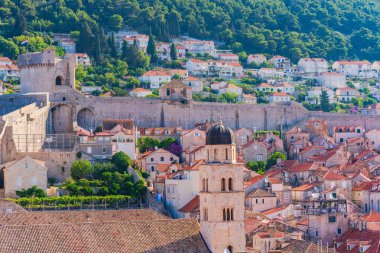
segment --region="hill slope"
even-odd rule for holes
[[[56,0],[50,1],[42,0],[38,1],[28,0],[0,0],[0,35],[6,38],[11,38],[27,32],[66,32],[79,31],[86,22],[94,32],[100,27],[106,30],[119,30],[124,24],[147,34],[151,30],[160,40],[168,40],[169,36],[176,36],[180,34],[187,34],[194,37],[221,40],[225,42],[227,47],[237,52],[245,51],[249,53],[259,52],[271,54],[281,54],[289,57],[295,62],[301,57],[324,57],[331,60],[346,58],[357,58],[373,60],[378,56],[374,53],[380,51],[380,8],[376,0],[101,0]]]

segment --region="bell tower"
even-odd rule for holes
[[[209,248],[213,253],[236,252],[245,252],[246,246],[244,227],[244,198],[245,194],[243,184],[244,165],[236,162],[236,147],[234,141],[234,136],[232,130],[225,126],[222,122],[219,115],[218,123],[207,131],[206,141],[207,163],[200,166],[199,170],[201,191],[200,192],[200,218],[201,232]]]

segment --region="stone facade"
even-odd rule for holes
[[[10,162],[0,165],[0,166],[4,173],[3,184],[4,182],[4,193],[5,197],[17,197],[16,191],[29,188],[33,186],[36,186],[46,191],[47,187],[47,169],[44,162],[35,160],[28,156],[25,156],[24,158]]]
[[[75,89],[75,80],[76,58],[75,54],[67,54],[62,58],[57,58],[53,49],[47,49],[40,53],[30,53],[18,56],[18,66],[20,69],[20,77],[21,93],[42,92],[54,92],[63,89]]]

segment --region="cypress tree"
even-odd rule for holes
[[[127,42],[124,40],[122,46],[122,48],[121,59],[125,61],[127,58],[128,52],[129,50]]]
[[[111,53],[111,56],[115,58],[118,56],[118,53],[116,48],[115,41],[114,33],[112,33],[112,36],[110,38],[110,42],[109,44],[111,45],[109,45]]]
[[[150,55],[151,59],[151,62],[157,62],[158,58],[156,51],[156,45],[153,37],[151,33],[150,32],[149,39],[147,47],[147,54]]]
[[[328,94],[326,90],[322,89],[322,92],[320,98],[321,110],[325,112],[329,112],[331,107],[330,105],[329,98]]]
[[[27,23],[24,15],[19,11],[18,11],[16,15],[15,25],[14,29],[14,33],[16,36],[24,34],[28,29]]]
[[[93,40],[93,35],[90,27],[86,21],[81,28],[77,45],[78,49],[79,52],[90,53],[92,53],[94,47],[92,46],[94,45]]]
[[[176,48],[174,43],[171,44],[170,52],[170,56],[172,61],[178,60],[177,59],[177,55]]]

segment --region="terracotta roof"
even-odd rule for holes
[[[136,220],[143,220],[147,219],[151,220],[164,219],[171,219],[166,216],[148,209],[130,209],[126,210],[94,210],[72,211],[37,211],[29,212],[23,211],[9,215],[0,215],[0,226],[13,226],[30,225],[53,224],[84,223],[83,222],[97,223]]]
[[[321,183],[314,183],[312,184],[305,184],[298,187],[292,189],[292,191],[304,191],[308,190],[313,189],[313,188],[321,185]]]
[[[257,88],[262,88],[260,87],[267,88],[276,88],[276,87],[267,83],[262,83],[258,85]]]
[[[276,178],[268,178],[268,181],[272,184],[282,184],[283,183],[282,179]]]
[[[171,77],[172,76],[168,73],[164,71],[154,70],[150,70],[152,71],[149,71],[143,74],[143,76],[167,76]]]
[[[185,205],[177,211],[184,212],[193,212],[197,209],[199,208],[200,202],[199,195],[196,196]]]
[[[257,188],[250,192],[251,193],[246,194],[246,197],[254,198],[261,197],[276,197],[275,195],[268,192],[260,188]]]
[[[168,171],[169,169],[173,164],[157,164],[157,171],[163,173]]]
[[[7,200],[3,199],[0,199],[0,215],[4,214],[8,214],[13,213],[11,214],[20,213],[27,213],[27,211],[23,208],[17,204],[12,201]]]
[[[150,92],[152,91],[142,88],[136,88],[131,91],[133,92]]]
[[[371,211],[371,213],[366,217],[365,221],[368,222],[377,222],[375,223],[379,222],[380,224],[380,213],[378,213]]]
[[[180,219],[172,220],[168,219],[160,220],[148,220],[118,222],[98,223],[81,223],[42,225],[16,226],[6,226],[0,227],[0,252],[7,253],[38,252],[63,252],[67,253],[90,252],[96,253],[107,252],[193,252],[209,252],[205,243],[200,234],[200,227],[197,221],[193,219]]]
[[[161,87],[162,89],[171,88],[182,88],[189,89],[191,88],[182,82],[178,80],[171,80],[170,82],[165,84]]]
[[[263,215],[267,215],[279,212],[287,208],[289,205],[285,205],[275,208],[262,212]]]
[[[368,246],[368,242],[371,241],[370,245],[372,245],[364,252],[369,253],[378,253],[380,249],[380,233],[379,231],[375,231],[363,230],[360,231],[356,229],[350,229],[340,237],[340,238],[336,240],[343,243],[337,248],[337,252],[359,252],[359,249],[358,244],[363,244],[361,245],[367,244]],[[354,247],[349,251],[347,251],[347,243],[351,243]]]
[[[328,171],[324,176],[323,178],[326,180],[332,181],[347,180],[347,178],[343,176],[342,176],[330,171]]]
[[[306,130],[299,127],[293,127],[293,128],[286,132],[286,134],[290,134],[301,133],[308,133],[310,132]]]
[[[316,163],[300,163],[296,165],[295,165],[288,169],[287,169],[290,173],[305,172],[309,171],[314,165]]]

